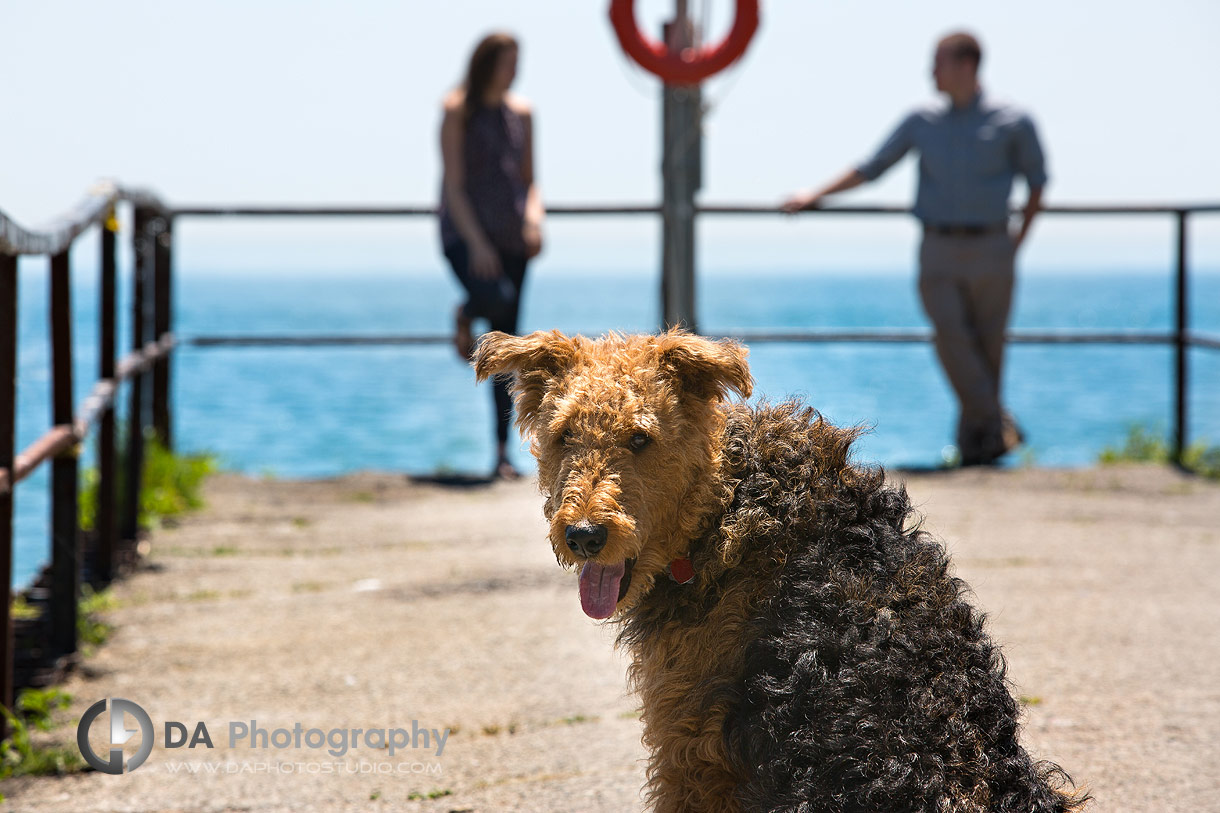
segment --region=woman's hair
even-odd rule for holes
[[[471,57],[463,85],[464,95],[463,107],[464,117],[468,120],[480,104],[494,74],[501,55],[507,51],[518,49],[517,40],[510,34],[498,32],[484,37],[476,47]]]

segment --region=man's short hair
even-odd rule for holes
[[[978,39],[970,33],[964,32],[954,32],[942,38],[939,42],[937,48],[944,51],[955,59],[966,59],[972,61],[976,69],[981,65],[982,50]]]

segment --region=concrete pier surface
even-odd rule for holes
[[[644,769],[636,700],[625,691],[625,657],[613,649],[613,630],[582,615],[574,575],[558,568],[547,544],[537,488],[531,480],[466,489],[413,483],[400,475],[360,474],[327,481],[292,482],[221,475],[208,482],[206,509],[154,534],[146,568],[111,588],[116,604],[105,616],[115,630],[64,686],[74,701],[44,741],[72,745],[81,713],[102,698],[128,698],[148,712],[156,744],[144,765],[120,777],[92,771],[55,778],[17,778],[0,785],[5,811],[116,811],[639,811]],[[1024,744],[1037,756],[1054,760],[1096,794],[1095,811],[1220,811],[1220,486],[1159,467],[1107,467],[1072,472],[1031,469],[902,475],[930,531],[944,539],[1006,653],[1014,692],[1026,706]],[[108,712],[91,726],[91,747],[104,758],[109,750]],[[165,748],[166,722],[180,722],[196,747]],[[134,754],[142,736],[136,733],[124,750]],[[213,748],[198,739],[202,722]]]

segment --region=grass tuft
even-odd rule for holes
[[[77,630],[78,638],[84,654],[88,656],[94,648],[104,643],[114,628],[100,619],[98,615],[113,610],[118,606],[118,601],[108,589],[95,592],[88,584],[82,586],[82,594],[77,606]]]
[[[155,439],[150,439],[145,445],[145,463],[139,505],[139,524],[144,527],[153,527],[189,511],[202,507],[201,487],[204,479],[218,469],[215,456],[210,454],[182,455],[171,452]],[[99,475],[95,468],[84,472],[78,503],[79,524],[82,530],[92,530],[96,524]],[[115,495],[121,505],[126,488],[125,476],[126,468],[121,459],[118,466],[119,478]]]
[[[33,776],[61,775],[80,770],[84,762],[74,748],[61,746],[43,747],[34,745],[31,738],[31,729],[46,731],[50,729],[53,712],[67,708],[72,698],[61,690],[53,689],[24,689],[17,698],[17,714],[1,706],[0,711],[9,723],[10,736],[0,743],[0,779],[26,775]]]
[[[1168,464],[1171,460],[1170,445],[1163,432],[1152,429],[1143,424],[1137,423],[1129,426],[1124,444],[1120,447],[1105,447],[1099,455],[1099,462],[1103,464],[1126,463],[1149,463]],[[1182,466],[1206,478],[1220,480],[1220,446],[1210,446],[1206,440],[1201,440],[1189,445],[1183,452]]]

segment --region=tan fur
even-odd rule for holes
[[[722,513],[726,492],[720,476],[724,415],[717,403],[731,390],[746,396],[753,390],[744,348],[732,342],[716,342],[675,331],[657,336],[613,336],[598,342],[544,331],[521,338],[489,333],[479,344],[474,363],[479,379],[512,372],[520,428],[531,437],[531,450],[537,458],[551,545],[560,564],[575,569],[584,563],[565,543],[564,528],[583,520],[608,526],[610,538],[595,560],[607,564],[634,559],[630,588],[618,606],[620,617],[664,578],[671,559],[688,556],[688,543],[705,531],[704,520]],[[708,683],[731,681],[739,674],[746,609],[755,591],[743,580],[697,629],[674,629],[635,652],[630,678],[643,699],[644,740],[654,754],[649,767],[650,793],[659,810],[734,810],[732,790],[738,782],[724,753],[721,724],[725,708],[691,709],[690,699],[705,691]],[[649,448],[634,453],[627,444],[638,431],[650,435]],[[717,571],[731,565],[736,546],[728,539]]]
[[[661,336],[614,336],[596,343],[579,336],[568,338],[554,330],[518,338],[491,332],[480,341],[474,363],[479,380],[495,374],[514,373],[518,425],[531,437],[531,450],[539,462],[539,486],[546,500],[543,511],[551,524],[551,543],[560,564],[574,569],[583,563],[564,543],[564,527],[585,519],[608,527],[611,536],[596,560],[606,564],[635,558],[630,592],[620,604],[620,611],[636,603],[673,559],[685,555],[704,518],[713,515],[724,499],[719,480],[719,441],[725,419],[716,404],[728,389],[748,395],[752,388],[744,349],[733,343],[714,342],[675,331]],[[649,448],[634,454],[627,444],[637,431],[651,436]]]

